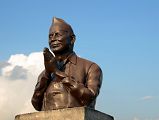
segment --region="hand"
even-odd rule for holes
[[[46,72],[49,73],[55,73],[55,75],[59,78],[65,78],[67,75],[63,72],[60,71],[57,66],[57,63],[54,56],[53,55],[49,50],[49,49],[45,47],[43,51],[44,59],[44,63]]]
[[[56,71],[55,70],[57,69],[57,64],[55,58],[51,52],[50,52],[48,48],[44,48],[43,53],[44,57],[44,61],[45,69],[48,73],[52,73]]]
[[[77,87],[77,82],[73,80],[69,80],[68,77],[64,79],[63,78],[62,82],[65,86],[69,87],[73,87],[73,88]]]

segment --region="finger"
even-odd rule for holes
[[[43,51],[44,59],[45,61],[49,61],[54,58],[53,54],[49,51],[49,49],[45,47]]]
[[[46,47],[44,47],[43,52],[48,52],[50,50]]]

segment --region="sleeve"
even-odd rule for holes
[[[85,86],[83,83],[77,83],[76,81],[72,81],[71,90],[70,92],[77,98],[78,98],[81,104],[84,105],[88,105],[94,100],[95,100],[98,95],[99,94],[102,82],[102,71],[98,65],[94,63],[89,67],[86,78],[86,82]]]
[[[50,80],[50,76],[45,70],[39,75],[38,79],[37,84],[36,84],[32,99],[31,101],[34,108],[39,111],[41,110],[42,106],[43,99],[45,90],[46,90],[48,83]]]

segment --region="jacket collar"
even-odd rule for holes
[[[77,61],[77,56],[75,52],[73,52],[70,56],[69,58],[68,56],[68,60],[72,63],[76,65]]]

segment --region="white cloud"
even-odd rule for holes
[[[133,117],[135,118],[132,120],[141,120],[137,117]]]
[[[154,98],[154,96],[145,96],[140,99],[142,100],[149,100]]]
[[[4,62],[0,62],[1,63],[0,68],[0,73],[1,71],[0,78],[0,112],[0,120],[13,120],[16,114],[20,114],[30,112],[35,111],[31,104],[31,99],[34,89],[37,79],[37,78],[40,73],[44,68],[43,63],[43,56],[41,52],[34,52],[27,56],[22,54],[20,54],[12,55],[8,60]]]
[[[134,117],[133,120],[159,120],[159,118],[142,118],[142,119],[138,117]]]

